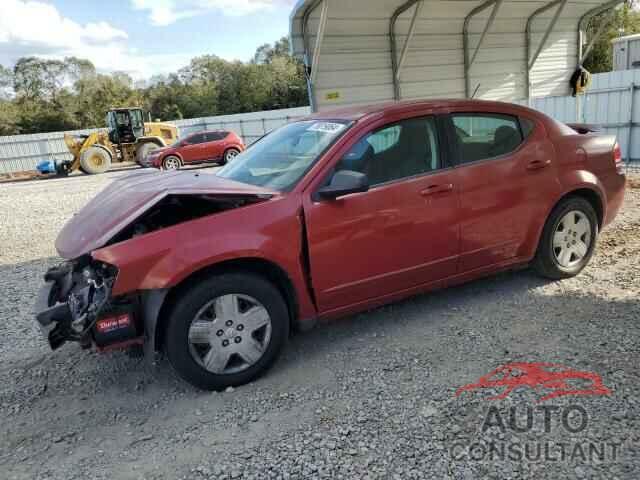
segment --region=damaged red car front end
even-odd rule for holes
[[[177,172],[166,174],[143,172],[115,181],[67,223],[56,241],[56,249],[66,262],[48,271],[37,300],[36,317],[53,350],[68,341],[76,341],[85,347],[96,346],[101,350],[144,344],[147,354],[158,349],[158,316],[170,289],[207,265],[233,261],[230,250],[245,258],[261,258],[289,269],[286,276],[302,281],[302,272],[298,272],[297,243],[301,242],[301,225],[297,222],[293,203],[275,191],[236,182],[208,174]],[[290,249],[283,249],[272,238],[287,239]],[[273,258],[265,258],[265,252],[271,252]],[[262,206],[266,203],[270,204],[267,210]]]

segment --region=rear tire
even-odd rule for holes
[[[589,262],[595,249],[598,233],[598,222],[597,215],[592,205],[582,197],[572,196],[563,200],[554,208],[545,225],[533,264],[535,271],[541,276],[555,280],[569,278],[577,275],[584,269]]]
[[[97,146],[91,146],[83,152],[80,157],[80,169],[87,174],[98,174],[106,172],[111,167],[111,154],[106,150]]]
[[[196,387],[206,390],[222,390],[230,386],[237,386],[250,382],[265,373],[278,357],[288,337],[290,320],[286,304],[277,288],[262,277],[247,273],[227,273],[211,276],[201,281],[195,282],[179,296],[169,314],[164,343],[169,362],[182,378]]]
[[[225,151],[221,164],[221,165],[225,165],[232,161],[241,153],[238,149],[234,148],[230,148]]]
[[[160,148],[157,144],[151,142],[147,142],[141,144],[136,147],[136,163],[141,164],[151,152]]]
[[[165,170],[177,170],[181,168],[182,164],[180,158],[174,155],[170,155],[166,157],[165,157],[162,162],[162,168]]]

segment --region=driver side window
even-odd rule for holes
[[[420,117],[406,120],[389,125],[365,135],[345,154],[336,167],[336,171],[345,170],[351,170],[364,173],[368,176],[370,186],[374,186],[397,180],[427,173],[437,170],[441,167],[436,123],[434,117]]]

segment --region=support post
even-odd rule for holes
[[[311,14],[324,0],[314,0],[305,11],[303,15],[301,32],[304,52],[303,60],[305,68],[305,74],[307,86],[308,96],[312,112],[317,112],[317,103],[315,97],[315,93],[311,79],[311,73],[312,65],[309,50],[309,41],[307,33],[308,25]]]
[[[548,39],[555,27],[566,5],[568,0],[555,0],[538,9],[531,14],[527,20],[525,31],[525,47],[526,51],[525,68],[526,68],[525,89],[526,98],[530,103],[531,97],[531,88],[530,73],[545,46]],[[554,8],[558,7],[534,55],[531,57],[532,37],[532,28],[534,20],[540,15]]]
[[[474,8],[464,19],[463,32],[464,78],[465,76],[465,95],[468,99],[471,93],[470,74],[470,70],[482,45],[487,34],[494,22],[503,0],[489,0]],[[483,31],[473,54],[469,59],[469,42],[468,33],[469,25],[473,17],[479,13],[487,9],[493,5],[493,9]]]
[[[324,34],[326,26],[327,21],[328,5],[328,0],[323,0],[321,13],[314,51],[313,59],[311,65],[311,72],[310,79],[312,86],[315,86],[315,81],[317,77],[317,72],[318,68],[321,49],[324,38]]]
[[[586,59],[591,49],[595,43],[592,38],[591,47],[584,51],[584,32],[589,21],[595,16],[612,9],[625,2],[627,0],[611,0],[604,4],[590,10],[581,17],[578,24],[577,35],[577,52],[578,66],[582,65]],[[597,40],[598,35],[596,35],[595,40]]]
[[[400,15],[410,9],[412,6],[421,1],[422,0],[408,0],[395,10],[390,20],[389,31],[390,48],[392,72],[393,92],[394,98],[396,101],[401,99],[401,95],[399,77],[399,70],[397,54],[397,50],[395,30],[396,22]]]
[[[414,35],[416,26],[417,20],[418,19],[424,3],[424,0],[420,0],[415,6],[414,12],[406,39],[404,44],[398,64],[397,68],[396,77],[398,84],[400,81],[401,71],[407,56],[409,45]]]

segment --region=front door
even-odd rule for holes
[[[454,181],[454,173],[443,164],[442,146],[434,117],[420,117],[389,124],[370,132],[353,144],[334,169],[355,170],[368,175],[371,190],[332,200],[316,200],[312,195],[304,200],[313,286],[320,311],[324,313],[435,281],[455,274],[459,244],[457,188]]]

